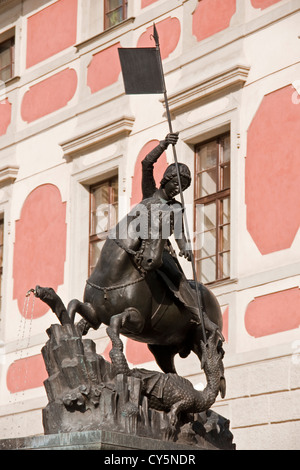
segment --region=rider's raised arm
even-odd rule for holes
[[[160,142],[150,153],[146,155],[142,162],[142,187],[143,199],[151,197],[154,193],[157,188],[153,173],[154,168],[154,164],[162,154],[167,148],[169,144],[176,144],[178,137],[178,132],[173,134],[168,134],[165,139]]]
[[[142,187],[143,199],[151,197],[157,189],[156,184],[153,173],[154,169],[154,164],[162,154],[167,147],[164,145],[164,141],[161,141],[158,146],[155,147],[150,153],[146,155],[142,162]]]

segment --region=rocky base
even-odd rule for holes
[[[49,402],[43,412],[43,424],[45,434],[74,433],[100,430],[184,444],[201,448],[235,449],[232,443],[233,437],[229,429],[229,421],[210,410],[200,414],[183,417],[176,427],[176,431],[170,432],[171,427],[167,413],[149,408],[147,397],[143,395],[142,381],[138,378],[121,374],[115,375],[113,365],[96,353],[95,343],[89,339],[82,339],[76,325],[68,324],[64,326],[57,324],[51,326],[47,331],[49,339],[42,351],[49,377],[44,383]]]

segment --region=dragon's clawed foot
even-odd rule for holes
[[[177,417],[178,412],[177,407],[173,406],[169,412],[168,414],[169,420],[169,425],[165,431],[164,435],[166,440],[174,440],[177,431],[178,415]]]
[[[176,433],[176,426],[170,424],[165,430],[163,438],[164,440],[169,441],[169,440],[172,441],[175,439]]]

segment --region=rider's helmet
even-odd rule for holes
[[[182,188],[183,191],[189,187],[191,183],[191,174],[189,169],[188,166],[182,163],[178,163],[179,173],[181,178]],[[161,187],[163,188],[167,183],[169,181],[175,177],[177,177],[177,173],[176,166],[174,163],[169,165],[164,173],[163,177],[160,183]]]

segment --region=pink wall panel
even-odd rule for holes
[[[48,375],[43,360],[42,355],[38,355],[27,358],[20,359],[12,363],[8,369],[6,381],[8,390],[12,393],[15,393],[43,386],[43,382],[47,379]]]
[[[141,0],[141,8],[144,8],[156,2],[158,0]]]
[[[298,328],[300,325],[300,291],[298,287],[291,289],[266,295],[260,297],[256,297],[248,306],[245,316],[245,326],[248,333],[252,336],[257,338],[273,334]]]
[[[246,187],[247,221],[247,227],[254,241],[262,254],[266,254],[289,248],[292,244],[300,225],[300,202],[299,193],[300,183],[299,160],[300,136],[300,118],[299,105],[295,104],[292,99],[295,89],[290,85],[265,96],[248,130],[246,168],[245,183]]]
[[[180,38],[181,32],[181,27],[180,22],[177,18],[173,18],[169,17],[157,23],[156,24],[157,31],[159,36],[160,44],[161,55],[162,59],[166,59],[176,48],[178,44]],[[155,47],[155,42],[151,36],[153,33],[153,26],[150,26],[140,37],[137,44],[137,47]]]
[[[226,342],[228,342],[228,331],[229,323],[228,325],[229,319],[229,307],[228,305],[222,313],[223,315],[223,329],[222,333],[224,337]]]
[[[75,44],[77,32],[77,0],[59,0],[28,18],[27,29],[27,52],[26,63],[28,68]]]
[[[131,364],[136,365],[142,364],[148,362],[154,361],[155,360],[153,355],[152,354],[149,350],[147,344],[134,341],[130,339],[127,339],[126,342],[125,354],[127,359]]]
[[[87,84],[90,88],[92,93],[99,91],[112,84],[117,82],[119,75],[121,71],[121,67],[118,52],[118,48],[120,47],[120,43],[118,43],[94,55],[90,64],[88,68]]]
[[[138,156],[135,166],[134,175],[132,183],[132,187],[131,206],[138,204],[142,199],[142,191],[141,187],[142,179],[142,167],[141,163],[145,156],[159,144],[159,140],[152,140],[145,144],[141,150]],[[159,187],[160,182],[162,178],[164,172],[167,167],[167,163],[165,151],[154,166],[154,175],[157,187]]]
[[[11,122],[11,104],[8,100],[7,98],[4,100],[0,101],[0,136],[5,135],[7,131],[8,127]]]
[[[25,94],[21,106],[21,115],[23,120],[29,123],[34,121],[66,106],[75,94],[77,87],[77,75],[74,69],[66,69],[34,85]]]
[[[264,9],[276,3],[277,3],[282,0],[251,0],[251,3],[254,8],[259,8],[263,10]]]
[[[236,0],[200,0],[193,14],[193,23],[192,30],[198,41],[205,39],[229,27],[232,18],[236,11]]]
[[[152,354],[149,350],[146,344],[134,341],[126,337],[125,342],[125,355],[127,359],[130,363],[135,365],[142,364],[147,362],[154,361],[154,358]],[[105,349],[101,354],[107,361],[111,362],[111,360],[108,353],[112,350],[112,345],[110,339]]]
[[[38,318],[42,316],[49,310],[48,306],[38,299],[35,299],[34,310],[29,306],[27,314],[23,311],[25,295],[28,290],[38,285],[45,287],[52,287],[55,291],[64,281],[64,266],[66,255],[66,203],[62,203],[60,192],[57,187],[51,184],[45,184],[32,191],[26,199],[22,208],[20,220],[16,221],[13,267],[13,277],[14,283],[13,298],[17,300],[20,313],[29,317]],[[53,313],[53,321],[56,318]]]

